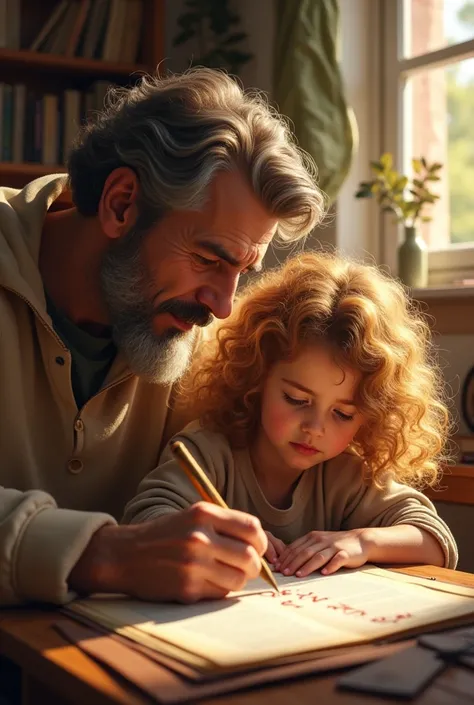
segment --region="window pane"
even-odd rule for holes
[[[415,56],[440,49],[448,45],[465,41],[474,38],[474,2],[467,0],[404,0],[404,55],[409,56]]]
[[[409,81],[404,92],[404,161],[409,166],[412,157],[424,157],[429,163],[440,162],[444,165],[439,173],[440,181],[430,182],[430,190],[441,196],[436,205],[426,205],[426,215],[432,216],[432,221],[421,226],[425,241],[433,248],[442,248],[452,243],[474,242],[474,58],[447,67],[435,69],[418,74]]]

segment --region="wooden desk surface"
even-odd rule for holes
[[[131,686],[114,676],[78,649],[65,641],[53,627],[58,618],[58,613],[53,610],[31,609],[0,609],[0,654],[12,660],[21,667],[23,674],[23,692],[22,705],[38,705],[48,702],[58,705],[77,705],[85,703],[89,705],[149,705],[151,701]],[[369,702],[375,705],[388,701],[378,698],[341,692],[335,689],[337,674],[307,678],[289,683],[280,683],[250,692],[230,694],[207,701],[201,701],[202,705],[261,705],[264,700],[275,705],[294,703],[301,705],[314,705],[316,701],[328,705],[361,705]],[[464,705],[472,700],[472,675],[460,668],[450,667],[416,700],[416,705]],[[402,567],[395,570],[421,577],[428,577],[474,588],[474,575],[430,566]]]

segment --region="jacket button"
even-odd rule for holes
[[[64,358],[61,356],[57,356],[55,359],[55,361],[58,365],[63,366],[64,366],[65,362]]]
[[[76,431],[82,431],[84,427],[83,421],[80,419],[76,419],[75,424],[74,422],[74,427]]]
[[[71,474],[79,474],[83,469],[83,464],[81,460],[77,458],[72,458],[68,463],[68,469]]]

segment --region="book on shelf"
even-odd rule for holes
[[[0,48],[18,50],[20,47],[20,16],[21,8],[19,0],[0,0]]]
[[[61,0],[43,24],[30,46],[30,50],[48,53],[133,64],[137,61],[143,24],[143,0]],[[10,0],[0,0],[0,17],[1,19],[2,4]]]
[[[13,114],[12,143],[12,162],[19,163],[23,162],[24,144],[24,128],[25,120],[26,98],[26,86],[22,84],[15,84],[13,87]]]
[[[94,112],[102,109],[106,92],[111,84],[107,81],[97,81],[86,91],[67,89],[59,93],[42,93],[23,84],[14,84],[0,83],[0,161],[18,163],[39,163],[49,165],[59,165],[65,163],[68,153],[81,125]]]

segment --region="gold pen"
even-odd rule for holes
[[[171,449],[184,472],[203,500],[207,501],[220,506],[223,508],[229,508],[202,469],[183,443],[179,441],[175,441],[171,443]],[[261,556],[261,577],[275,590],[279,593],[279,588],[269,567],[264,558]]]

